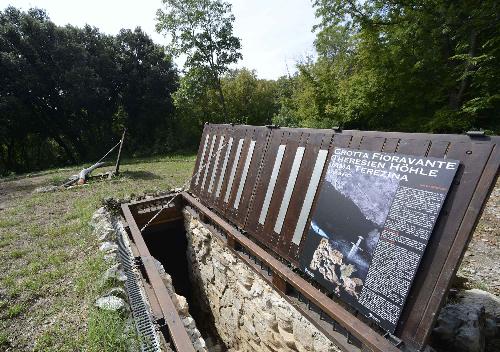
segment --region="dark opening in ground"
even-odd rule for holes
[[[196,289],[190,279],[187,252],[187,239],[183,220],[178,220],[156,226],[147,231],[142,235],[152,256],[161,262],[166,272],[171,276],[173,285],[177,294],[185,297],[189,305],[189,312],[195,321],[197,327],[209,347],[209,341],[222,347],[222,351],[227,350],[224,345],[216,329],[213,316],[211,315],[209,307],[203,307],[205,300],[195,296],[197,292],[203,292],[199,289]]]

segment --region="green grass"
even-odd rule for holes
[[[67,181],[69,174],[68,176],[59,174],[57,174],[49,176],[48,182],[49,180],[50,185],[59,186],[63,184]]]
[[[27,254],[28,252],[29,254],[29,250],[21,249],[15,249],[10,252],[11,256],[11,258],[16,259],[21,258]]]
[[[0,332],[0,348],[8,347],[9,343],[8,336],[5,332]]]
[[[122,351],[126,350],[129,345],[134,342],[137,338],[135,334],[135,328],[126,327],[127,322],[124,316],[117,312],[103,312],[92,310],[90,314],[88,332],[86,338],[86,345],[89,346],[88,351],[91,352],[107,352]]]
[[[0,228],[7,228],[9,227],[18,225],[20,221],[16,219],[0,219]]]
[[[489,287],[485,282],[481,281],[475,281],[472,283],[472,287],[475,288],[485,291],[489,291]]]
[[[127,342],[135,338],[125,330],[125,318],[116,314],[98,311],[94,307],[95,299],[109,290],[110,284],[103,284],[101,277],[108,266],[98,250],[98,243],[88,224],[92,215],[106,197],[124,198],[149,192],[165,190],[180,186],[191,176],[195,156],[189,155],[173,155],[165,157],[126,161],[122,164],[120,176],[111,180],[90,183],[86,186],[48,193],[32,193],[35,188],[63,182],[67,177],[77,172],[81,166],[72,169],[44,171],[30,176],[18,176],[0,179],[0,188],[10,194],[5,209],[0,211],[0,352],[8,347],[10,351],[125,351]],[[108,171],[99,168],[98,172]]]
[[[14,305],[9,307],[7,311],[7,317],[10,319],[16,317],[20,315],[24,309],[24,306],[21,304],[14,304]]]

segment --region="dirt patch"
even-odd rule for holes
[[[462,263],[457,274],[458,279],[466,288],[478,288],[500,296],[500,266],[499,264],[500,256],[500,178],[490,196],[472,239],[466,252]]]

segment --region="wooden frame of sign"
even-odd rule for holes
[[[446,297],[452,279],[456,272],[489,194],[497,179],[500,160],[500,137],[413,133],[383,132],[348,130],[344,131],[267,127],[220,125],[206,124],[202,136],[190,191],[206,207],[249,237],[272,255],[297,267],[307,238],[321,185],[324,180],[328,164],[335,148],[430,158],[438,160],[456,160],[459,164],[422,257],[399,318],[391,335],[409,350],[419,350],[425,347],[440,308]],[[357,312],[347,307],[346,311],[353,319],[364,321],[376,331],[382,331],[374,321],[355,318]],[[339,318],[339,312],[325,311],[333,319]],[[323,304],[323,298],[314,299]],[[346,330],[357,329],[350,326]]]

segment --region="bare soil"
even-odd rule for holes
[[[500,195],[500,178],[496,184],[485,207],[481,218],[478,224],[464,257],[461,265],[457,273],[458,285],[462,284],[467,288],[478,288],[500,296]]]

